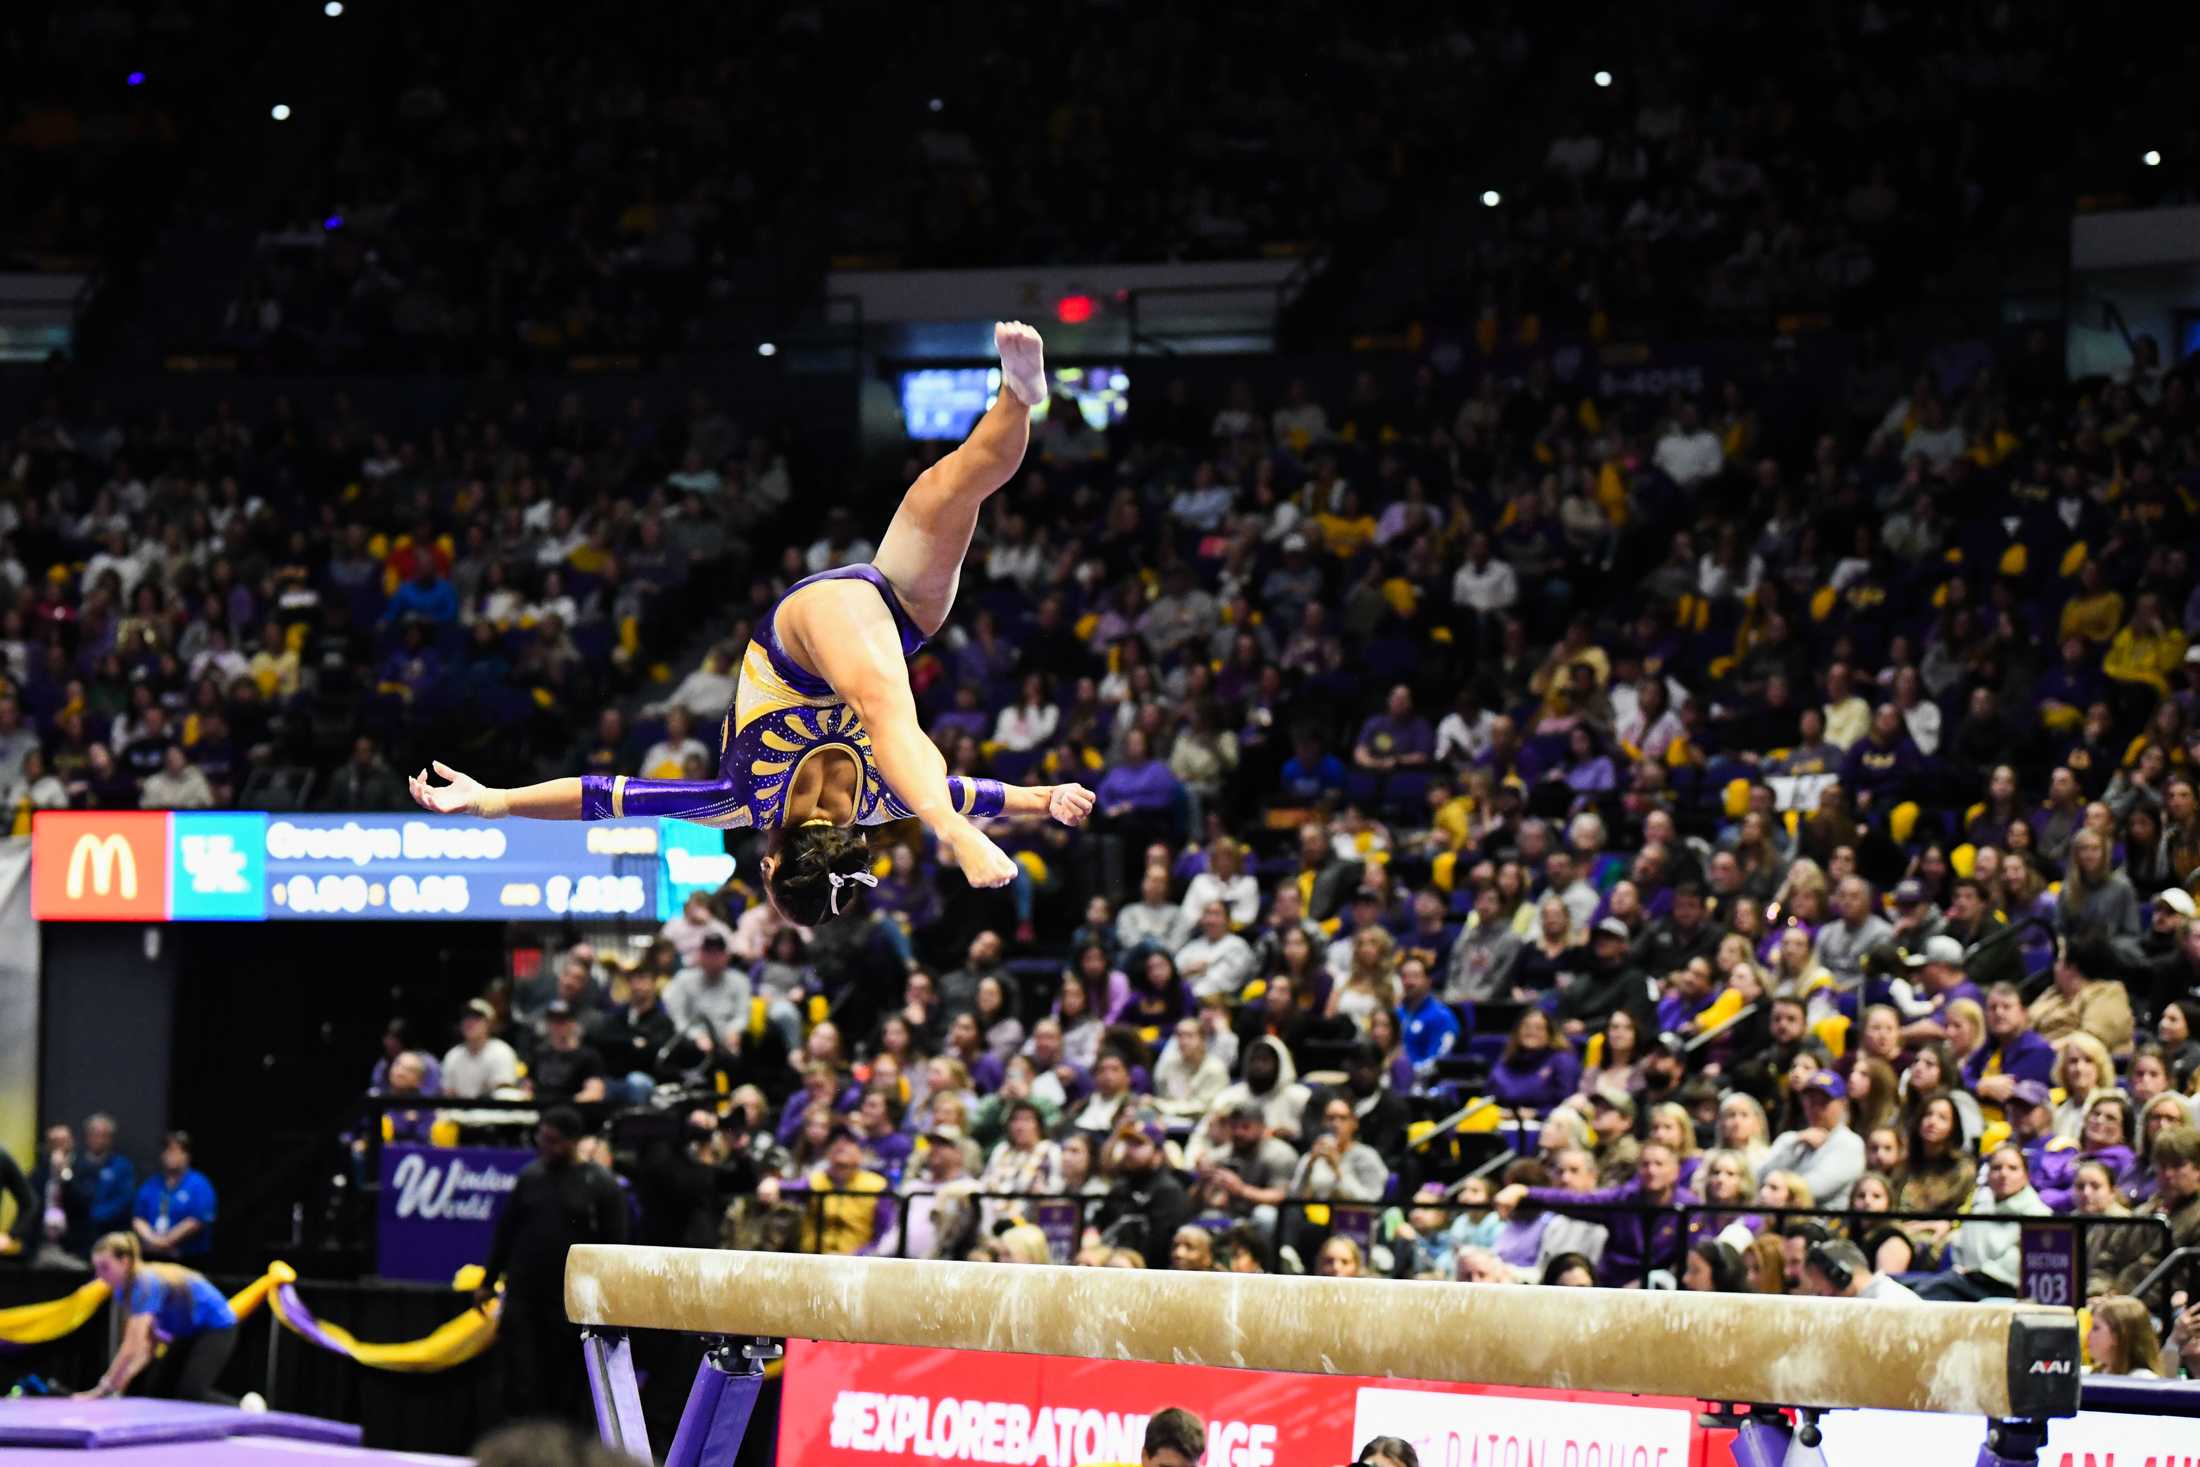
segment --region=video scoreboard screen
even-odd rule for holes
[[[564,822],[499,821],[419,815],[210,812],[46,812],[33,817],[32,910],[39,920],[527,920],[578,916],[663,921],[676,913],[691,891],[715,889],[731,876],[734,864],[717,829],[658,819]]]

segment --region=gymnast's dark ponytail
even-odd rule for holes
[[[866,834],[859,828],[817,823],[778,828],[769,837],[766,851],[779,859],[767,886],[772,902],[782,916],[799,926],[814,928],[852,912],[858,904],[856,887],[875,885]]]

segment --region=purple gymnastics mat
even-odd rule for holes
[[[262,1413],[243,1413],[243,1420],[231,1426],[229,1434],[234,1437],[268,1437],[355,1446],[363,1440],[363,1429],[360,1425],[292,1413],[271,1411]]]
[[[234,1438],[124,1446],[100,1451],[96,1457],[87,1457],[83,1451],[65,1448],[10,1448],[1,1453],[8,1467],[164,1467],[471,1467],[471,1458],[392,1452],[271,1438]]]
[[[0,1446],[49,1446],[75,1450],[106,1449],[137,1444],[210,1441],[228,1437],[277,1437],[340,1445],[356,1444],[363,1434],[359,1426],[284,1413],[248,1413],[236,1408],[144,1398],[125,1398],[82,1403],[62,1398],[0,1399]]]

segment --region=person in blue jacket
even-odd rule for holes
[[[235,1400],[215,1393],[213,1385],[235,1350],[238,1323],[227,1300],[203,1275],[178,1264],[145,1261],[137,1235],[119,1232],[104,1236],[94,1245],[92,1263],[97,1275],[125,1311],[128,1322],[116,1355],[93,1389],[78,1393],[76,1399],[93,1400],[128,1393],[235,1406]]]
[[[105,1113],[95,1113],[85,1120],[83,1162],[75,1169],[77,1184],[87,1189],[88,1233],[93,1237],[129,1228],[138,1185],[133,1162],[116,1150],[116,1122]]]
[[[1422,1072],[1453,1050],[1460,1038],[1460,1023],[1450,1007],[1435,996],[1427,964],[1419,958],[1407,958],[1398,969],[1403,999],[1398,1010],[1405,1055],[1417,1072]]]
[[[164,1137],[160,1172],[139,1188],[133,1213],[133,1228],[146,1256],[158,1258],[199,1258],[212,1250],[212,1229],[216,1215],[216,1193],[210,1180],[191,1167],[191,1142],[188,1134],[177,1130]]]

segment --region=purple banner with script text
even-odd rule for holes
[[[448,1283],[460,1267],[487,1262],[497,1216],[533,1153],[526,1150],[387,1145],[381,1153],[377,1272],[384,1277]]]

